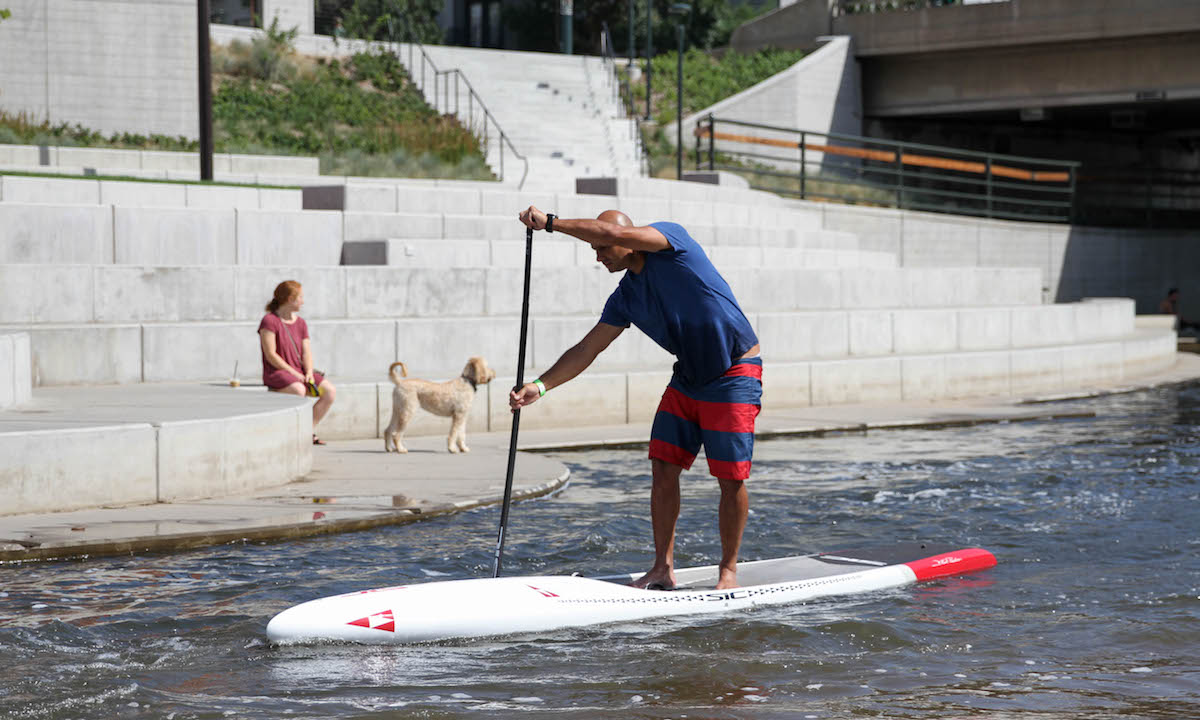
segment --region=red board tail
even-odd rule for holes
[[[925,581],[952,575],[964,574],[993,567],[998,563],[995,558],[989,551],[979,548],[967,548],[962,550],[936,555],[916,561],[905,563],[914,573],[918,581]]]

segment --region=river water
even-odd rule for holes
[[[525,636],[408,647],[275,647],[264,641],[264,624],[277,611],[314,597],[416,581],[489,576],[499,510],[489,509],[400,527],[271,545],[230,546],[179,554],[0,567],[0,718],[546,717],[721,718],[1200,718],[1200,387],[1191,386],[1063,404],[1098,413],[1096,418],[760,441],[751,488],[752,513],[741,556],[747,560],[920,539],[986,547],[1000,559],[996,568],[971,576],[848,598],[835,598],[729,616],[676,618]],[[514,505],[505,558],[506,574],[634,571],[648,566],[652,548],[647,512],[649,479],[643,450],[560,454],[573,470],[571,486],[557,496]],[[717,561],[716,484],[695,470],[686,475],[676,563],[681,567]]]

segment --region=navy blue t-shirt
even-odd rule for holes
[[[681,225],[660,221],[651,225],[666,237],[672,247],[657,252],[645,253],[645,266],[639,274],[627,271],[605,306],[599,322],[618,327],[634,325],[676,358],[675,372],[689,385],[703,385],[719,377],[732,366],[732,362],[758,343],[757,337],[729,287],[701,248]]]

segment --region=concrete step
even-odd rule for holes
[[[488,50],[461,52],[459,48],[426,48],[434,62],[441,69],[458,68],[475,89],[499,126],[521,154],[528,158],[539,176],[552,176],[555,182],[568,182],[574,177],[614,172],[622,168],[613,158],[636,158],[636,146],[632,135],[609,132],[608,123],[623,114],[602,61],[597,58]],[[428,100],[443,112],[454,112],[462,123],[475,127],[482,112],[469,100],[466,82],[434,82],[432,76],[424,76],[416,58],[401,52],[402,62],[413,64],[409,69]],[[547,160],[569,160],[549,168],[541,163]],[[489,153],[489,164],[498,171],[497,157]]]
[[[199,154],[195,152],[180,152],[99,148],[0,144],[0,165],[41,167],[43,172],[52,172],[61,167],[78,168],[87,167],[102,173],[109,171],[144,170],[159,171],[173,170],[199,172]],[[264,172],[283,174],[319,174],[319,158],[314,157],[213,153],[213,172],[245,174]]]
[[[342,264],[349,266],[364,265],[406,267],[523,267],[525,242],[520,240],[384,239],[345,242],[343,246]],[[896,268],[895,256],[889,253],[838,249],[715,245],[705,251],[718,268],[745,267],[799,268]],[[595,254],[590,247],[581,243],[537,243],[535,264],[540,268],[572,266],[577,265],[590,266],[595,263]]]
[[[895,308],[747,313],[764,346],[764,355],[776,361],[888,356],[898,354],[996,351],[1108,340],[1133,331],[1132,301],[1114,300],[1050,306],[912,309]],[[240,311],[245,319],[167,322],[37,323],[0,325],[0,332],[21,332],[29,335],[31,383],[36,386],[184,381],[260,377],[261,362],[256,331],[263,310],[247,306]],[[388,364],[402,359],[418,372],[442,372],[459,368],[468,357],[480,355],[503,367],[518,339],[520,296],[505,312],[485,315],[475,311],[453,315],[444,311],[417,316],[397,307],[377,309],[375,316],[352,319],[308,317],[317,366],[334,377],[385,377]],[[531,369],[547,367],[596,323],[597,310],[564,315],[537,309],[548,305],[533,303],[527,361]],[[626,332],[595,362],[595,368],[671,367],[671,357],[640,332]]]
[[[18,204],[48,204],[105,205],[127,207],[170,207],[174,208],[292,210],[302,210],[302,191],[297,189],[261,188],[242,186],[229,186],[186,183],[146,182],[90,179],[86,177],[66,178],[29,177],[13,175],[0,175],[0,202]]]
[[[306,315],[319,318],[438,317],[505,314],[521,306],[522,278],[512,270],[525,259],[520,241],[496,244],[511,251],[502,267],[405,267],[371,266],[320,267],[287,265],[257,266],[0,265],[0,287],[5,293],[0,308],[0,323],[153,321],[158,319],[215,320],[259,317],[258,311],[281,279],[296,279],[306,286]],[[996,268],[876,268],[758,267],[734,264],[721,269],[746,312],[777,312],[842,309],[992,307],[1040,304],[1040,275],[1036,270]],[[553,308],[556,314],[597,313],[620,278],[579,254],[581,243],[548,241],[534,256],[538,274],[530,295],[535,308]]]
[[[502,239],[522,236],[523,230],[515,217],[530,196],[504,198],[515,201],[505,215],[288,210],[0,203],[0,264],[55,263],[183,265],[339,265],[343,241],[388,239]],[[593,217],[607,208],[624,206],[635,221],[646,223],[662,218],[683,218],[693,236],[704,245],[738,244],[856,249],[853,234],[812,230],[811,214],[788,218],[777,213],[752,213],[745,206],[709,207],[698,205],[663,211],[662,202],[627,200],[617,203],[605,196],[567,196],[546,207],[565,217]],[[405,200],[425,208],[439,201],[457,210],[459,198],[440,197],[435,189],[419,201],[408,195]],[[713,224],[689,221],[714,213],[721,215]],[[467,200],[478,200],[472,191],[463,191]],[[490,198],[491,207],[500,208],[499,201]]]

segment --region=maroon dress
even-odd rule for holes
[[[303,341],[309,337],[307,325],[303,318],[296,316],[293,323],[287,324],[278,316],[273,313],[268,313],[263,318],[258,329],[260,333],[265,329],[274,333],[276,337],[276,350],[283,360],[303,376],[304,372],[302,357]],[[270,389],[278,390],[301,381],[289,372],[274,367],[268,360],[264,350],[262,354],[263,374],[263,383]],[[314,383],[319,387],[324,378],[321,374],[314,371]]]

